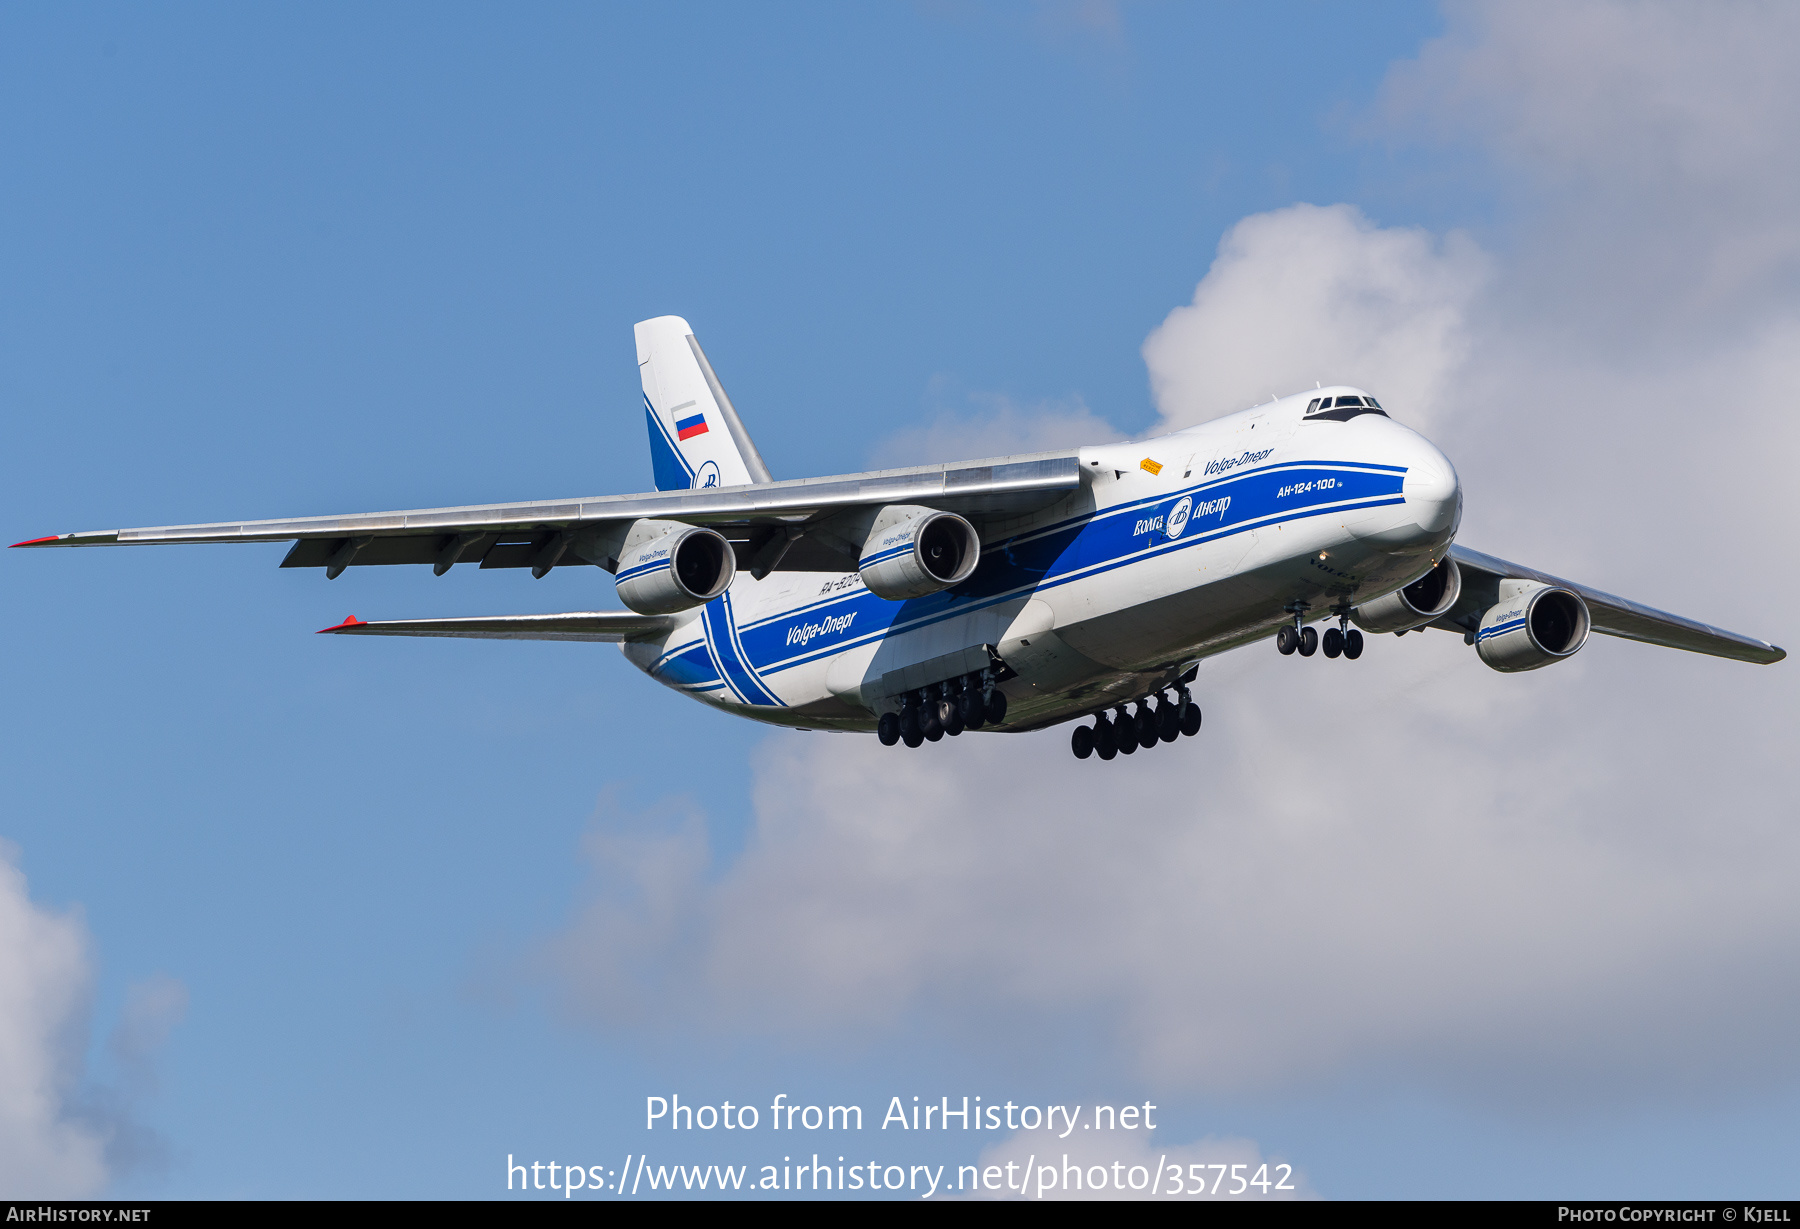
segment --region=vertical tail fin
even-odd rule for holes
[[[659,491],[771,482],[771,476],[686,321],[678,316],[665,316],[637,323],[634,332],[647,413],[655,481]]]

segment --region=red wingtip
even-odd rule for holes
[[[366,625],[366,621],[360,621],[353,616],[347,616],[342,623],[320,630],[318,634],[322,634],[341,630],[350,627]]]
[[[58,535],[52,535],[50,536],[37,538],[12,544],[14,547],[18,547],[34,545],[52,542],[58,540]]]

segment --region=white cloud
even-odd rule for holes
[[[1351,206],[1299,205],[1242,220],[1222,240],[1213,266],[1197,288],[1192,305],[1176,308],[1142,347],[1163,429],[1178,429],[1322,382],[1365,386],[1410,421],[1428,425],[1438,413],[1447,381],[1468,354],[1467,311],[1487,277],[1487,261],[1471,240],[1455,233],[1441,240],[1418,228],[1377,228]]]
[[[121,1082],[113,1087],[84,1077],[91,1008],[92,972],[87,932],[77,913],[58,914],[34,905],[10,844],[0,840],[0,1196],[14,1198],[75,1198],[99,1194],[116,1175],[167,1160],[163,1140],[138,1120],[136,1109],[157,1087],[156,1057],[187,1007],[187,990],[181,982],[161,974],[127,987],[125,1002],[107,1048]]]
[[[88,1008],[90,974],[85,931],[77,916],[53,914],[33,905],[11,848],[0,847],[0,1191],[13,1198],[77,1197],[97,1192],[106,1182],[105,1137],[74,1114],[72,1100],[78,1090]]]
[[[1116,428],[1092,412],[1081,399],[1074,397],[1025,406],[999,393],[968,394],[966,407],[942,408],[927,426],[900,430],[880,441],[870,462],[874,467],[884,468],[940,462],[946,459],[981,458],[1046,451],[1110,442],[1121,438]]]
[[[558,949],[590,957],[564,981],[574,1009],[602,1019],[670,1020],[701,1004],[736,1026],[810,1038],[905,1026],[1008,1052],[1045,1018],[1098,1021],[1119,1071],[1159,1088],[1254,1092],[1365,1073],[1523,1106],[1699,1095],[1800,1077],[1800,897],[1796,666],[1752,667],[1598,638],[1572,663],[1521,677],[1490,673],[1453,636],[1379,638],[1358,663],[1284,659],[1259,646],[1208,663],[1198,685],[1209,719],[1201,738],[1107,765],[1073,761],[1061,735],[963,738],[911,753],[840,735],[773,735],[756,765],[754,838],[722,876],[709,874],[702,826],[592,848],[606,885]],[[1794,18],[1768,11],[1563,5],[1457,9],[1450,36],[1396,74],[1387,113],[1432,121],[1530,198],[1483,255],[1468,239],[1372,225],[1353,208],[1298,206],[1239,223],[1196,293],[1144,346],[1160,410],[1174,427],[1324,379],[1365,383],[1457,460],[1469,501],[1462,541],[1717,623],[1789,642],[1800,586],[1781,564],[1799,435],[1790,406],[1800,374],[1800,293],[1784,228],[1800,213],[1793,162],[1769,168],[1800,114],[1766,65],[1800,51]],[[1732,328],[1694,326],[1729,286]],[[633,951],[631,969],[597,953]]]
[[[1790,153],[1800,142],[1800,79],[1792,69],[1800,43],[1800,8],[1784,3],[1690,4],[1518,2],[1450,5],[1447,34],[1425,46],[1417,60],[1396,65],[1382,94],[1379,130],[1399,141],[1423,136],[1452,148],[1477,150],[1494,191],[1519,205],[1521,286],[1533,299],[1514,303],[1594,334],[1614,325],[1623,339],[1672,317],[1686,327],[1722,326],[1721,335],[1755,315],[1761,296],[1791,288],[1800,260],[1800,166]],[[1568,297],[1546,291],[1560,281],[1576,292]]]

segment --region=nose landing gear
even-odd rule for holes
[[[1360,630],[1349,627],[1350,607],[1342,605],[1333,608],[1331,613],[1338,618],[1339,627],[1326,629],[1322,637],[1315,628],[1303,625],[1308,604],[1296,602],[1285,609],[1293,616],[1295,622],[1279,629],[1275,638],[1277,650],[1284,656],[1296,653],[1307,658],[1322,648],[1326,658],[1343,657],[1351,661],[1361,657],[1365,640]]]

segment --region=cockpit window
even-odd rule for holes
[[[1341,395],[1334,397],[1322,397],[1309,404],[1304,416],[1307,421],[1324,420],[1343,422],[1364,414],[1386,415],[1375,398],[1358,395]]]

